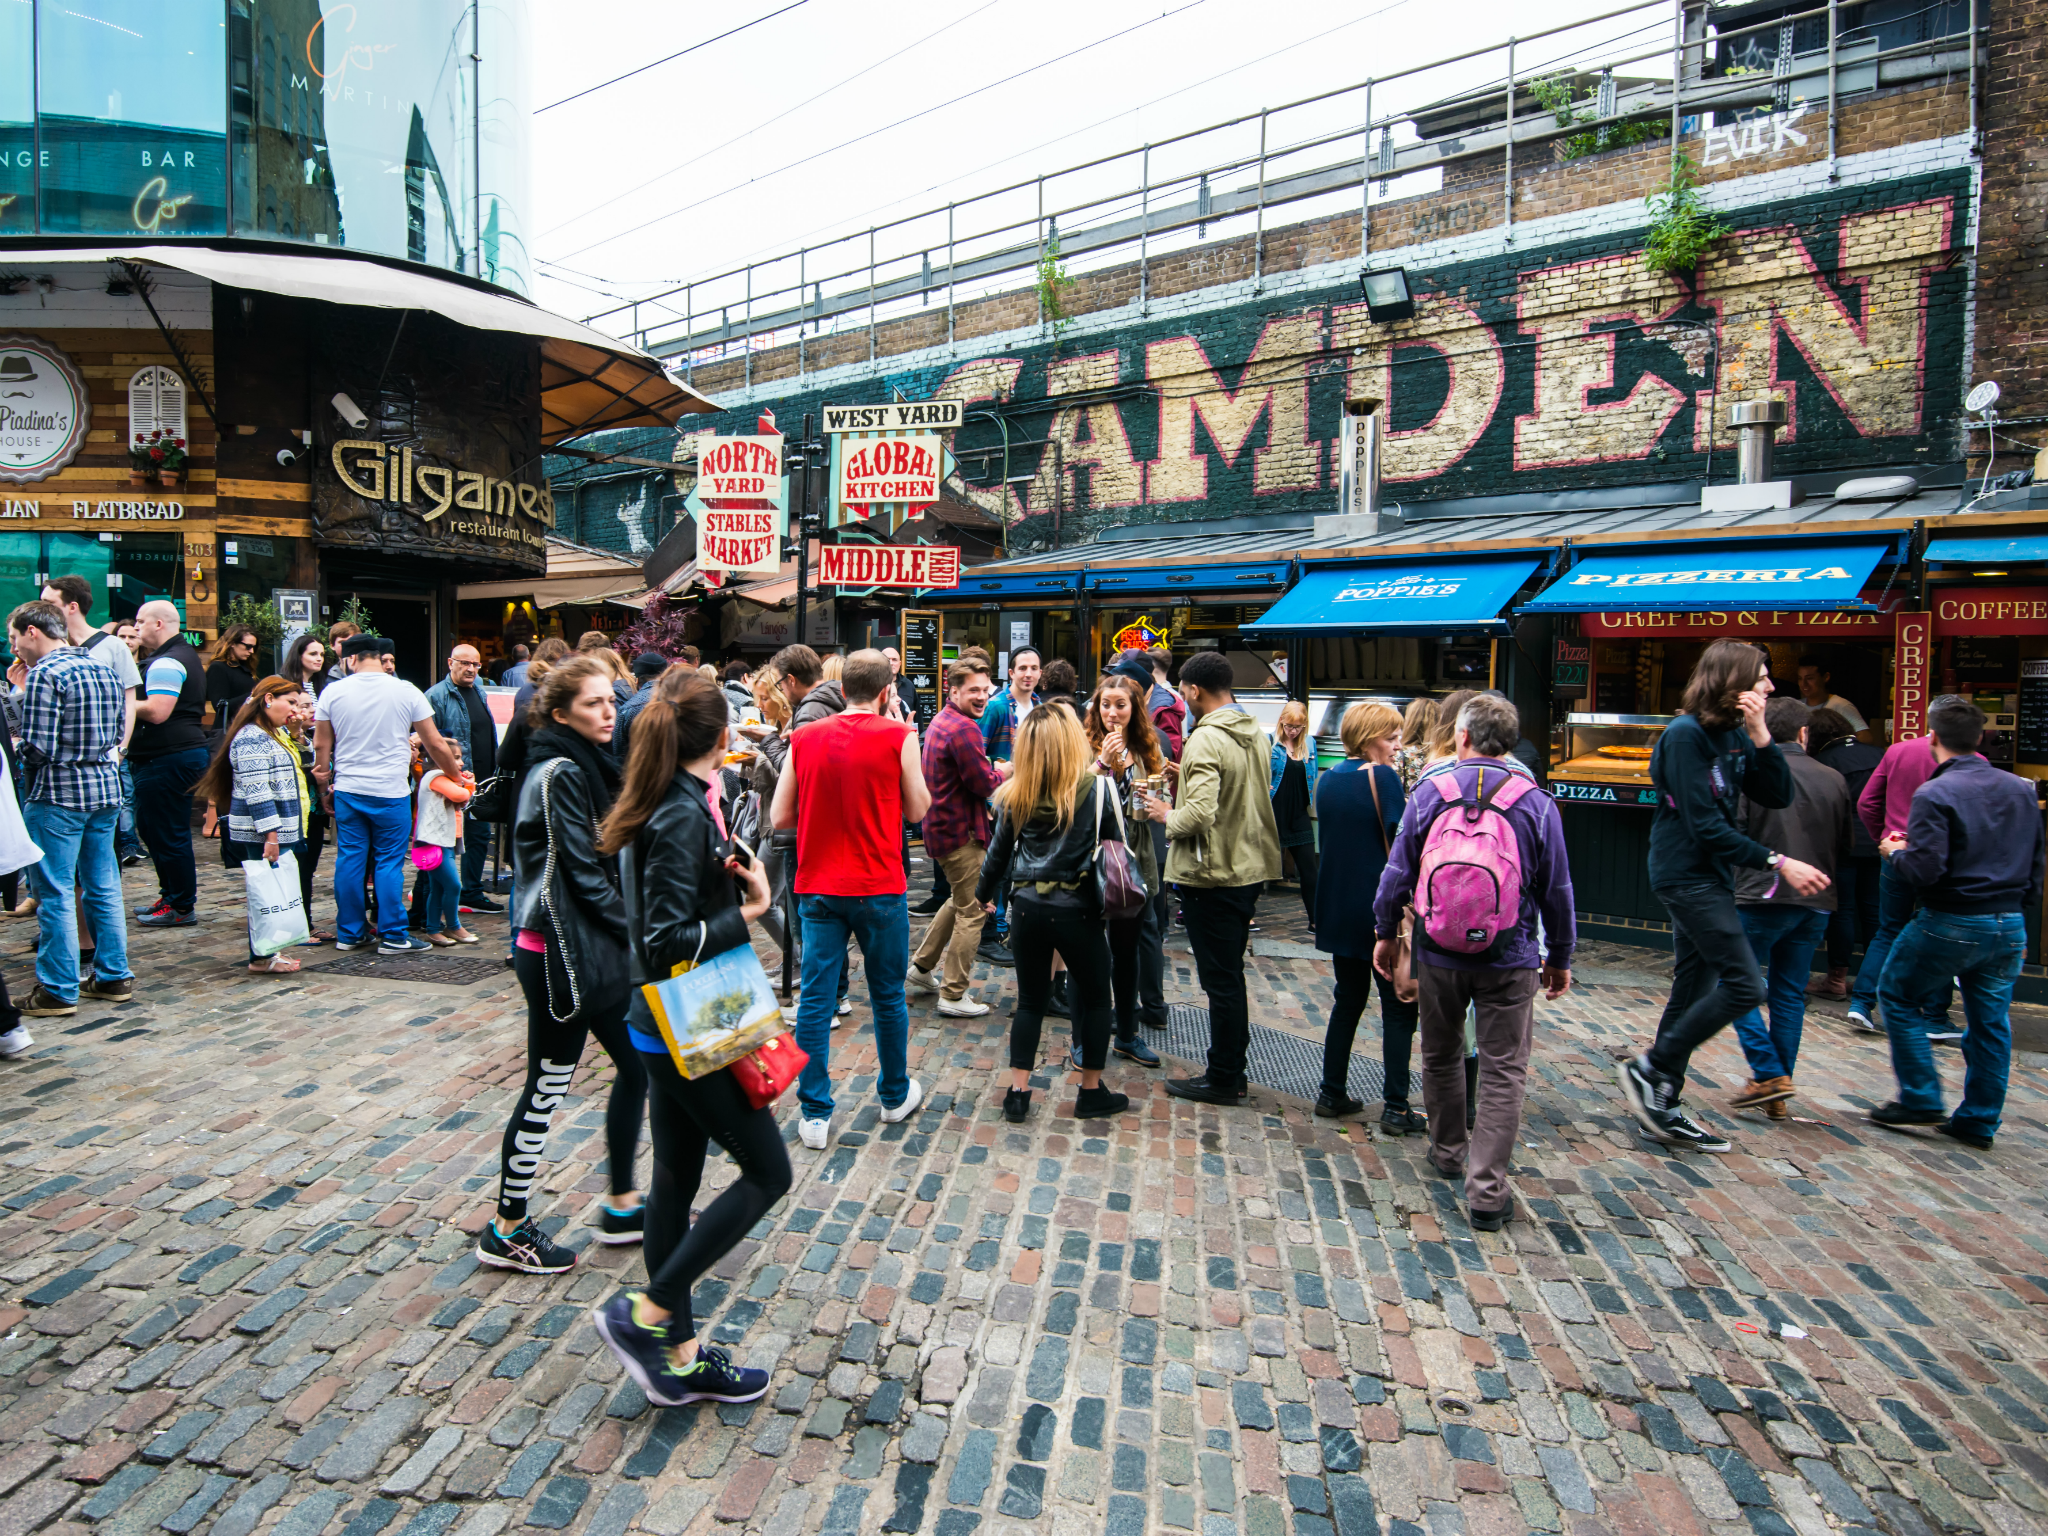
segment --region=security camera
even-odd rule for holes
[[[346,424],[353,429],[360,430],[368,426],[368,418],[347,393],[338,392],[332,399],[333,408]]]
[[[296,461],[298,456],[292,449],[280,449],[276,455],[276,462],[282,467],[291,467]]]

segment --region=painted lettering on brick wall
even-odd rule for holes
[[[1701,479],[1711,450],[1722,478],[1733,469],[1728,409],[1740,399],[1782,398],[1790,419],[1777,444],[1781,471],[1942,462],[1953,456],[1966,302],[1965,274],[1953,248],[1968,224],[1968,182],[1960,172],[1940,172],[1723,213],[1734,233],[1718,244],[1690,284],[1645,267],[1639,230],[1409,271],[1419,299],[1412,319],[1374,324],[1354,285],[1197,311],[1162,304],[1151,320],[937,365],[877,362],[876,381],[908,398],[960,401],[965,420],[950,442],[972,501],[1011,524],[1061,511],[1066,539],[1104,525],[1244,513],[1333,511],[1340,407],[1347,396],[1387,400],[1381,469],[1392,500]],[[779,414],[821,410],[827,397],[817,392],[772,399]],[[829,391],[842,402],[856,386],[841,380]]]

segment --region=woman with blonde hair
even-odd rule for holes
[[[1393,760],[1404,733],[1403,719],[1387,704],[1370,701],[1351,706],[1340,727],[1347,760],[1322,775],[1316,808],[1328,858],[1322,867],[1316,947],[1330,954],[1336,988],[1326,1031],[1323,1077],[1314,1112],[1323,1116],[1357,1115],[1365,1105],[1348,1093],[1352,1051],[1358,1025],[1375,987],[1381,1003],[1384,1088],[1381,1130],[1395,1136],[1427,1131],[1427,1120],[1411,1108],[1409,1067],[1419,1014],[1417,1000],[1401,1001],[1394,981],[1375,973],[1372,963],[1375,935],[1372,902],[1403,814],[1405,792]]]
[[[821,658],[822,676],[825,681],[843,681],[844,656],[837,652],[831,652]]]
[[[1393,765],[1400,778],[1404,792],[1412,791],[1429,761],[1431,740],[1440,717],[1438,701],[1424,696],[1411,701],[1402,717],[1400,743],[1394,754]]]
[[[1425,770],[1455,760],[1457,718],[1464,705],[1477,694],[1477,690],[1461,689],[1452,692],[1439,702],[1437,719],[1430,732]]]
[[[1041,1031],[1051,992],[1053,956],[1056,949],[1071,974],[1072,1013],[1079,1042],[1081,1086],[1073,1113],[1080,1119],[1103,1119],[1129,1109],[1131,1100],[1100,1085],[1112,1018],[1111,964],[1095,856],[1100,842],[1124,840],[1114,793],[1098,779],[1088,738],[1070,707],[1055,703],[1035,709],[1015,731],[1011,777],[996,792],[997,819],[978,882],[977,899],[991,912],[997,891],[1007,886],[1018,1001],[1011,1032],[1012,1083],[1002,1105],[1006,1120],[1020,1124],[1029,1113],[1031,1073],[1037,1068]]]
[[[1158,1016],[1152,1026],[1165,1028],[1163,993],[1163,924],[1155,921],[1155,899],[1162,892],[1160,847],[1164,832],[1154,841],[1155,823],[1136,821],[1130,816],[1132,794],[1139,781],[1163,775],[1166,757],[1145,708],[1145,694],[1130,677],[1112,674],[1103,678],[1088,703],[1085,727],[1095,755],[1095,772],[1110,782],[1124,811],[1128,839],[1147,897],[1145,908],[1132,917],[1108,919],[1116,1053],[1149,1068],[1160,1064],[1160,1057],[1140,1038],[1137,1028],[1141,990],[1157,999]],[[1141,966],[1151,984],[1141,989]]]
[[[1302,701],[1290,700],[1279,713],[1270,759],[1271,773],[1270,792],[1282,853],[1293,856],[1302,899],[1311,931],[1317,924],[1316,893],[1318,870],[1313,804],[1318,773],[1314,740],[1309,734],[1308,708]]]

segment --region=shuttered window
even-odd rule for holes
[[[160,365],[140,369],[131,379],[128,392],[130,445],[138,436],[146,440],[154,430],[179,438],[187,438],[187,393],[185,384],[175,370]]]

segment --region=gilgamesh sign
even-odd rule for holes
[[[956,588],[959,584],[959,549],[948,545],[908,546],[838,544],[821,546],[818,580],[821,584],[861,587],[889,587],[916,590]]]
[[[1925,735],[1932,661],[1932,617],[1926,612],[1900,612],[1896,616],[1893,694],[1893,720],[1892,739],[1894,743]]]

